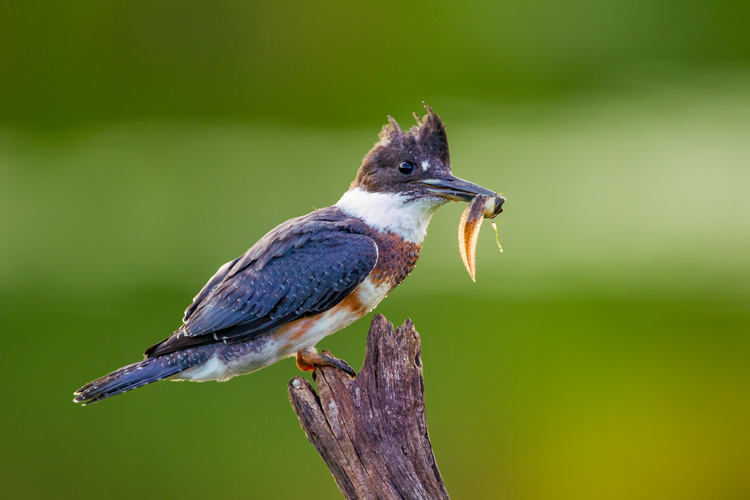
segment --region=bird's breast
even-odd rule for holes
[[[370,235],[375,241],[378,248],[378,261],[370,276],[375,281],[379,283],[388,283],[391,289],[402,282],[414,268],[419,257],[422,245],[409,241],[393,232],[384,232],[375,231]]]

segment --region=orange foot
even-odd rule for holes
[[[296,357],[296,362],[299,369],[303,371],[313,371],[319,366],[333,366],[345,372],[352,378],[356,377],[356,372],[352,369],[348,363],[332,356],[330,352],[325,350],[319,353],[313,348],[307,348],[297,352]]]

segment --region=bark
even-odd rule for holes
[[[318,393],[305,378],[296,377],[289,382],[288,389],[291,403],[309,440],[315,447],[327,465],[344,497],[348,499],[449,499],[431,447],[425,414],[424,381],[419,336],[409,318],[397,330],[379,313],[373,318],[367,338],[365,361],[359,375],[352,381],[343,371],[327,366],[315,370],[313,374]]]

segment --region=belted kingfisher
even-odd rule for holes
[[[384,126],[375,145],[364,158],[352,185],[336,204],[282,223],[263,237],[244,254],[220,267],[186,309],[182,325],[169,337],[145,350],[145,359],[119,369],[78,389],[74,401],[89,404],[162,379],[199,381],[214,380],[222,381],[263,368],[285,357],[296,356],[299,369],[311,370],[318,365],[334,365],[355,376],[349,365],[326,352],[318,353],[314,347],[321,339],[345,327],[375,308],[415,268],[429,221],[436,209],[450,201],[471,201],[478,193],[498,198],[500,205],[505,199],[490,190],[452,176],[447,138],[443,122],[428,105],[423,119],[414,114],[417,124],[405,132],[393,118]]]

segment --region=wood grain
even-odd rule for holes
[[[417,499],[432,500],[449,498],[431,447],[425,413],[424,383],[420,339],[410,319],[396,329],[381,315],[375,315],[370,326],[364,364],[356,379],[352,380],[342,371],[331,367],[317,368],[313,375],[318,391],[304,378],[296,377],[288,383],[290,401],[309,440],[315,447],[327,465],[344,497],[348,499]]]

